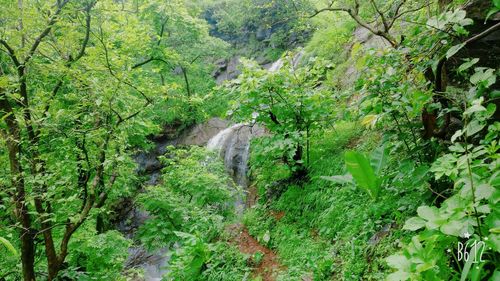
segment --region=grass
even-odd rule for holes
[[[418,206],[422,196],[421,191],[385,186],[378,199],[374,201],[362,190],[354,186],[342,186],[325,180],[320,177],[345,173],[343,154],[345,150],[352,149],[368,152],[377,147],[381,141],[381,137],[378,133],[364,130],[358,123],[342,122],[321,134],[313,137],[312,144],[310,174],[311,180],[305,184],[287,186],[285,192],[276,200],[269,202],[261,199],[259,204],[245,213],[244,221],[253,237],[262,238],[266,232],[270,233],[269,247],[277,251],[281,261],[288,269],[278,280],[300,280],[308,276],[316,280],[380,280],[384,278],[387,268],[383,259],[398,248],[401,240],[408,240],[408,234],[398,230],[406,217],[410,216],[414,210],[412,206]],[[254,172],[265,173],[266,182],[273,178],[273,170],[261,171],[254,166]],[[377,243],[369,243],[370,239],[374,240],[375,235],[382,236]],[[392,229],[387,232],[378,232],[389,225]],[[394,157],[392,165],[396,167],[398,157]],[[281,217],[274,216],[278,212],[285,214]],[[276,173],[276,179],[280,179],[281,175]],[[267,188],[259,185],[260,190]]]

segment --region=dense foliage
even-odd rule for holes
[[[204,62],[215,50],[220,51],[224,43],[209,36],[207,25],[189,12],[181,1],[129,1],[121,3],[114,1],[67,1],[2,1],[1,18],[0,88],[1,178],[0,236],[19,250],[19,257],[1,253],[0,277],[18,278],[21,269],[16,265],[21,257],[24,280],[33,280],[40,275],[51,280],[64,270],[87,270],[93,274],[100,271],[119,272],[123,266],[123,258],[112,258],[113,265],[97,266],[73,256],[73,239],[110,239],[117,234],[106,232],[105,219],[108,203],[131,194],[137,182],[134,174],[135,164],[131,157],[134,149],[148,146],[147,135],[156,132],[162,123],[178,120],[188,123],[202,118],[203,114],[199,107],[201,96],[209,85],[202,76],[210,73]],[[81,247],[75,255],[97,258],[92,247]],[[203,82],[187,80],[188,71],[196,71]],[[183,70],[184,77],[171,72],[178,64]],[[126,257],[126,246],[114,248]]]
[[[266,140],[268,144],[266,150],[262,153],[275,157],[281,155],[283,160],[290,168],[293,174],[303,173],[309,163],[309,145],[310,135],[326,124],[331,120],[333,100],[329,97],[327,92],[316,89],[324,75],[326,66],[318,61],[312,61],[309,65],[297,68],[294,62],[294,56],[285,56],[283,66],[275,72],[270,72],[262,68],[255,63],[250,61],[244,65],[243,72],[237,79],[231,82],[228,96],[233,97],[233,108],[230,112],[234,118],[264,125],[272,134]]]
[[[86,0],[0,1],[0,280],[137,280],[148,274],[149,253],[168,253],[164,280],[496,280],[500,279],[500,147],[499,58],[500,2],[496,0],[456,1],[260,0]],[[237,153],[249,153],[248,186],[237,186],[224,161],[246,161],[246,155],[235,160],[220,156],[228,151],[211,151],[199,146],[181,146],[188,132],[198,131],[203,139],[214,129],[195,126],[213,117],[221,117],[266,131]],[[242,215],[234,210],[243,193],[249,196]],[[221,73],[239,75],[221,84]],[[139,223],[128,232],[123,225]],[[147,258],[132,256],[142,250]]]

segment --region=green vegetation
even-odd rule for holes
[[[224,39],[237,47],[234,50],[234,54],[257,59],[262,63],[268,63],[278,59],[284,51],[305,41],[309,37],[308,27],[308,23],[302,15],[311,9],[312,3],[306,0],[285,1],[273,0],[213,0],[207,2],[206,13],[206,17],[213,26],[212,33],[217,37]]]
[[[260,67],[254,62],[244,62],[243,72],[238,79],[232,81],[228,95],[233,102],[232,114],[237,119],[262,124],[271,131],[272,136],[267,138],[268,144],[264,153],[272,155],[283,155],[283,162],[289,165],[292,172],[297,175],[303,173],[308,163],[310,134],[330,120],[332,104],[329,100],[327,93],[316,89],[324,75],[324,65],[317,61],[310,67],[296,68],[293,63],[293,57],[287,56],[282,67],[275,72],[270,72]]]
[[[495,281],[500,279],[500,115],[499,60],[500,4],[499,0],[456,1],[260,0],[81,0],[0,0],[0,257],[0,281],[27,280],[142,280],[151,274],[144,266],[152,257],[133,256],[130,249],[168,254],[167,264],[157,264],[162,280],[212,281],[263,280],[426,280]],[[189,132],[201,132],[197,137],[206,142],[213,128],[195,127],[216,116],[265,130],[244,148],[234,146],[242,139],[221,142],[221,152],[184,144]],[[223,71],[242,74],[217,86]],[[236,207],[242,194],[248,194],[246,208],[241,215]],[[240,187],[234,182],[237,176],[248,177],[248,186]],[[238,70],[229,64],[239,58]]]

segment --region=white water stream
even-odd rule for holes
[[[221,158],[224,159],[224,163],[227,171],[234,181],[241,189],[246,190],[248,183],[247,173],[250,148],[250,141],[252,137],[260,135],[264,132],[262,129],[255,127],[251,127],[244,124],[236,124],[221,131],[208,142],[207,147],[210,150],[218,151]],[[237,214],[241,215],[243,213],[244,205],[242,193],[237,191],[235,193],[235,206]]]

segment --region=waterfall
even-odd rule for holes
[[[304,52],[302,49],[295,53],[291,59],[291,65],[295,68],[298,66],[304,54]],[[268,70],[270,72],[275,72],[277,71],[283,66],[284,62],[283,58],[280,58],[271,65]]]
[[[246,187],[246,179],[247,165],[251,135],[252,135],[251,128],[243,124],[237,124],[223,130],[215,136],[208,142],[207,147],[210,150],[218,151],[221,158],[224,159],[224,163],[228,172],[235,182],[237,184],[244,188]]]
[[[270,72],[275,72],[279,70],[283,65],[283,60],[284,59],[280,58],[271,65],[268,70]]]
[[[241,126],[241,124],[237,124],[222,130],[218,133],[208,141],[207,145],[207,149],[212,150],[220,151],[225,142],[227,138],[232,132],[235,129],[240,126]]]
[[[217,151],[224,162],[227,171],[237,185],[246,190],[248,183],[247,175],[248,169],[248,164],[251,138],[262,134],[263,130],[259,128],[250,126],[243,124],[236,124],[221,131],[211,139],[210,139],[206,147],[210,150]],[[239,192],[235,195],[235,206],[238,214],[242,214],[244,207],[243,198]]]

